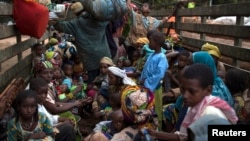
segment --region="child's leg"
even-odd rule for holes
[[[156,89],[154,93],[155,99],[155,110],[157,115],[159,127],[158,128],[159,131],[163,130],[162,129],[162,121],[163,117],[162,102],[162,87],[158,88],[157,91]]]

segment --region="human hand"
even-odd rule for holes
[[[156,130],[151,129],[147,129],[149,134],[152,136],[156,136],[157,132]]]
[[[168,21],[168,17],[163,17],[162,21],[165,22],[167,22]]]
[[[84,105],[82,100],[77,100],[73,103],[74,105],[74,107],[80,107]]]

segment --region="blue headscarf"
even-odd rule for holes
[[[214,75],[214,81],[212,93],[213,96],[217,96],[228,102],[228,104],[232,106],[233,107],[234,102],[231,94],[227,87],[219,76],[217,76],[217,71],[216,66],[214,60],[210,54],[204,51],[201,51],[193,53],[192,58],[193,56],[193,63],[199,63],[204,64],[211,68],[212,71]]]

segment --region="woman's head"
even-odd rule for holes
[[[183,74],[181,78],[180,89],[184,99],[184,103],[188,106],[192,106],[191,107],[196,105],[203,100],[204,97],[209,95],[211,94],[214,80],[213,74],[210,68],[206,65],[198,63],[196,63],[187,68]]]
[[[207,43],[203,45],[201,49],[201,51],[205,51],[209,53],[214,59],[216,64],[217,64],[217,61],[221,58],[221,54],[219,48],[217,46]]]
[[[47,83],[51,82],[53,78],[53,65],[48,61],[43,61],[45,62],[40,62],[36,64],[33,71],[34,71],[35,77],[41,77],[45,79]]]
[[[107,74],[108,72],[108,67],[113,66],[115,65],[112,60],[113,59],[111,59],[108,57],[103,57],[100,61],[100,73],[103,74]]]
[[[35,120],[38,120],[38,107],[37,102],[38,104],[37,96],[36,92],[32,90],[23,90],[17,95],[15,103],[15,107],[17,115],[16,121],[20,120],[19,119],[19,118],[24,119],[28,119],[35,118]]]
[[[148,38],[144,37],[145,38],[138,38],[136,41],[136,46],[138,51],[140,52],[144,45],[149,43],[149,42]]]
[[[133,86],[137,84],[131,79],[127,77],[126,72],[126,71],[114,66],[110,67],[107,69],[109,70],[108,75],[109,84],[112,85],[120,85],[120,86],[124,84],[125,85],[129,85]]]
[[[247,74],[242,71],[237,69],[231,69],[226,72],[225,81],[225,83],[228,88],[232,94],[242,93],[243,91],[247,89],[247,76],[246,78]]]
[[[30,81],[30,89],[36,92],[37,94],[38,103],[41,104],[43,104],[44,103],[47,96],[48,90],[48,85],[46,81],[43,78],[39,77],[35,77],[37,78],[32,78]]]
[[[191,61],[193,64],[198,63],[204,64],[208,66],[212,71],[214,75],[215,78],[217,75],[217,71],[214,60],[210,54],[204,51],[197,51],[199,52],[194,52],[192,55],[192,61]]]

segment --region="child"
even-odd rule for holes
[[[247,115],[246,112],[245,106],[245,102],[243,98],[243,93],[246,88],[246,84],[247,80],[246,75],[245,73],[239,70],[235,69],[231,69],[227,71],[225,78],[225,83],[227,86],[233,97],[235,103],[234,104],[234,108],[238,117],[239,117],[239,120],[245,120]]]
[[[25,140],[46,139],[50,141],[54,140],[53,139],[53,132],[52,123],[51,123],[49,118],[43,113],[38,112],[38,101],[37,96],[35,91],[31,90],[22,90],[17,96],[15,106],[16,114],[15,118],[8,122],[8,130],[7,134],[8,140],[12,141]]]
[[[165,37],[163,33],[157,32],[153,32],[149,39],[150,42],[149,45],[151,49],[155,51],[155,52],[150,55],[147,60],[142,71],[140,79],[141,84],[142,84],[153,92],[155,92],[155,108],[157,115],[159,124],[160,123],[162,123],[162,92],[161,87],[162,83],[161,82],[168,68],[168,62],[166,57],[164,53],[161,52],[161,45],[162,47],[165,41]],[[161,128],[161,124],[160,127],[158,128]]]
[[[104,89],[108,89],[108,74],[107,76],[108,71],[108,67],[113,66],[114,66],[114,64],[112,60],[108,57],[103,57],[100,61],[100,75],[96,77],[92,83],[96,85],[99,88]]]
[[[124,68],[127,74],[134,73],[136,71],[134,67],[130,66],[132,65],[130,60],[126,59],[128,60],[124,60],[124,65],[123,70]]]
[[[167,71],[168,75],[168,76],[171,80],[171,88],[175,88],[179,87],[180,73],[185,67],[187,64],[190,53],[188,51],[184,50],[181,51],[180,50],[177,58],[177,64],[173,66],[170,70]]]
[[[114,134],[119,133],[124,127],[124,119],[123,114],[121,110],[115,110],[111,115],[111,121],[105,121],[99,122],[93,130],[94,130],[94,134],[93,132],[92,135],[88,136],[85,140],[89,141],[93,141],[97,138],[95,137],[99,137],[99,140],[106,141],[106,140],[110,140]]]
[[[45,61],[44,48],[42,44],[38,43],[37,42],[34,46],[33,44],[33,51],[34,49],[33,57],[37,56],[41,57],[41,60],[44,61]]]
[[[73,79],[79,81],[79,77],[81,77],[85,78],[85,75],[86,73],[84,69],[83,64],[80,59],[78,54],[75,54],[73,57],[74,64],[73,65]]]
[[[69,79],[71,83],[72,86],[73,84],[73,78],[72,80],[73,72],[73,65],[69,63],[65,63],[63,66],[63,70],[62,68],[65,78],[62,80]]]
[[[72,139],[73,140],[75,140],[76,136],[74,128],[75,123],[76,124],[73,117],[72,118],[68,117],[69,118],[63,117],[58,116],[60,115],[54,114],[52,115],[51,113],[47,111],[46,107],[44,106],[45,100],[47,96],[48,86],[47,82],[42,78],[40,77],[35,77],[37,78],[32,78],[30,82],[30,89],[36,91],[37,95],[38,103],[38,111],[45,114],[49,119],[53,126],[55,131],[57,131],[57,132],[55,136],[55,140],[63,140],[68,141]],[[60,131],[58,133],[57,129],[58,130]]]
[[[64,77],[63,72],[61,68],[54,68],[53,75],[53,80],[52,80],[55,86],[60,86],[58,85],[62,84],[63,78]]]
[[[189,107],[184,119],[181,125],[180,131],[173,133],[169,133],[157,132],[153,130],[149,130],[150,135],[154,136],[158,139],[177,141],[182,140],[186,141],[188,138],[188,134],[187,129],[193,126],[195,122],[205,116],[212,115],[219,119],[227,120],[231,124],[237,124],[238,118],[234,110],[227,102],[218,97],[211,95],[214,80],[213,73],[210,68],[206,65],[197,63],[190,66],[182,75],[180,88],[183,94],[184,104]],[[200,124],[195,127],[198,128],[202,128],[199,126],[204,126],[204,124]],[[208,139],[206,138],[204,141]]]

